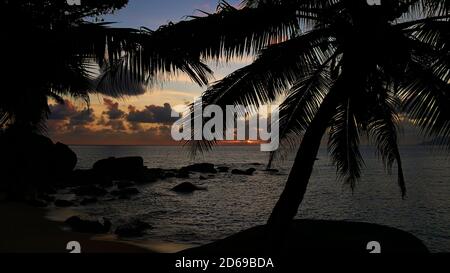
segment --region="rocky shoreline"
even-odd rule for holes
[[[56,187],[45,192],[41,192],[33,199],[26,201],[30,205],[43,208],[52,206],[64,208],[92,205],[101,202],[116,200],[127,200],[140,194],[139,186],[173,178],[184,179],[191,179],[206,180],[219,174],[228,173],[235,175],[252,176],[257,170],[253,168],[242,170],[219,166],[209,163],[199,163],[186,166],[176,169],[149,168],[145,166],[141,157],[130,157],[116,158],[112,157],[97,161],[92,169],[82,170],[74,170],[65,183],[60,184]],[[110,229],[113,225],[110,219],[86,219],[79,216],[72,216],[64,222],[74,231],[95,234],[115,233],[118,237],[138,237],[143,235],[146,231],[153,228],[148,224],[136,219],[121,225],[117,225],[115,230]],[[185,181],[172,188],[171,191],[181,194],[191,193],[195,191],[204,191],[208,188]],[[75,199],[58,199],[54,196],[61,192],[75,195]]]
[[[170,189],[173,193],[182,194],[187,194],[197,191],[206,191],[208,187],[202,186],[202,181],[226,174],[241,176],[251,176],[257,171],[255,167],[259,167],[259,171],[263,171],[264,165],[255,162],[249,169],[230,169],[230,167],[221,165],[217,166],[210,163],[199,163],[173,169],[152,168],[145,166],[143,157],[126,157],[118,158],[112,157],[99,160],[89,169],[75,169],[78,161],[76,153],[67,145],[60,143],[54,143],[47,137],[35,134],[18,137],[4,136],[3,147],[5,152],[0,156],[1,162],[0,167],[6,170],[5,183],[0,186],[0,200],[21,202],[37,208],[70,208],[88,206],[94,206],[99,203],[116,200],[128,200],[141,194],[140,186],[170,179],[179,179],[180,183]],[[125,223],[112,219],[85,219],[79,215],[66,220],[65,224],[74,231],[95,234],[114,233],[121,237],[137,237],[153,227],[136,219]]]
[[[15,157],[9,154],[12,159],[9,165],[24,166],[33,166],[33,171],[19,170],[15,173],[7,174],[11,184],[16,183],[20,184],[24,180],[34,182],[32,194],[25,195],[20,204],[27,203],[29,209],[44,208],[72,208],[95,205],[104,202],[139,198],[143,186],[160,181],[169,180],[171,186],[167,190],[179,195],[188,194],[197,191],[206,191],[203,181],[217,177],[250,176],[263,172],[273,175],[281,175],[277,169],[266,169],[264,165],[259,163],[248,164],[242,169],[233,169],[228,166],[208,163],[199,163],[173,169],[150,168],[145,165],[142,157],[107,158],[95,162],[91,169],[76,170],[77,158],[76,154],[66,145],[59,143],[54,144],[44,137],[39,136],[37,142],[46,147],[47,154],[41,153],[43,149],[39,148],[31,151],[40,152],[39,156],[25,156],[19,153]],[[116,239],[137,239],[153,229],[152,225],[135,218],[123,219],[91,218],[81,214],[66,215],[63,224],[69,229],[61,230],[54,229],[50,235],[58,234],[63,242],[68,235],[77,234],[90,246],[94,247],[93,252],[104,243],[92,242],[91,238],[95,235],[104,235]],[[354,245],[351,237],[333,235],[326,241],[339,240],[339,244],[352,246],[359,251],[366,248],[360,248],[360,243],[371,238],[372,234],[379,234],[382,239],[389,230],[373,225],[369,226],[360,223],[320,222],[306,222],[293,228],[300,234],[306,234],[304,238],[293,233],[288,238],[298,238],[298,244],[303,244],[308,241],[308,237],[320,238],[330,230],[340,227],[344,232],[348,228],[356,230],[361,228],[365,232],[359,231],[360,236],[367,234],[370,238],[362,237]],[[263,240],[267,235],[264,227],[257,227],[244,232],[201,248],[193,249],[193,253],[210,252],[210,249],[220,252],[231,253],[237,248],[242,248],[239,242],[243,242],[250,246],[247,253],[257,253],[270,243]],[[396,242],[395,237],[401,235],[405,237],[404,242],[411,242],[411,249],[426,253],[426,248],[418,241],[399,231],[386,237],[388,241]],[[7,219],[11,227],[27,219]],[[302,249],[307,251],[317,243],[316,239]],[[393,246],[392,251],[406,251]],[[117,249],[122,250],[128,247],[119,245]],[[22,189],[13,193],[27,193]],[[312,231],[305,233],[305,228]],[[295,247],[289,250],[299,250]],[[321,247],[326,248],[325,242]],[[4,155],[2,162],[6,162]],[[39,162],[36,166],[32,164]],[[26,230],[25,224],[22,228]],[[17,243],[13,240],[11,244]]]

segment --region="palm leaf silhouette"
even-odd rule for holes
[[[196,43],[195,52],[208,52],[203,56],[218,60],[222,55],[225,59],[255,52],[257,56],[252,64],[236,71],[208,88],[202,96],[204,106],[215,104],[220,106],[241,104],[255,108],[284,96],[279,120],[281,144],[288,150],[300,146],[283,193],[270,218],[268,223],[285,224],[296,215],[298,207],[303,199],[322,137],[328,133],[329,151],[337,168],[338,175],[353,187],[360,178],[364,162],[359,150],[359,137],[364,134],[376,145],[378,153],[388,172],[397,164],[398,182],[403,198],[407,192],[398,143],[400,115],[410,120],[423,129],[424,134],[450,138],[449,63],[449,1],[413,0],[384,1],[378,6],[369,6],[366,1],[327,0],[321,1],[295,0],[280,1],[274,0],[245,0],[238,10],[227,5],[216,13],[196,18],[184,23],[190,32],[200,34],[203,30],[199,22],[210,22],[210,27],[219,29],[221,34],[227,34],[227,25],[214,24],[213,18],[220,16],[222,22],[234,19],[234,25],[243,25],[238,34],[228,33],[225,38],[234,41],[233,46],[216,38]],[[266,24],[275,23],[278,18],[278,11],[283,11],[291,23],[296,22],[296,26],[288,25],[296,31],[289,35],[281,35],[281,39],[267,43],[267,33],[262,34],[252,45],[243,50],[243,46],[246,42],[244,35],[251,34],[248,14],[263,14],[268,7],[274,10],[274,17],[268,16]],[[192,141],[192,151],[208,151],[218,141]],[[270,154],[269,165],[277,158],[283,158],[284,152],[278,151]],[[232,12],[239,13],[243,17],[233,17]],[[255,28],[254,36],[260,28]]]

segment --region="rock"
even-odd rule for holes
[[[86,205],[93,204],[94,204],[98,202],[98,199],[94,197],[92,198],[85,198],[79,203],[84,206]]]
[[[190,176],[190,175],[188,170],[183,168],[182,168],[179,170],[178,171],[175,177],[178,178],[186,179],[191,177]]]
[[[109,193],[114,196],[118,196],[122,194],[120,190],[114,190]]]
[[[261,166],[264,164],[258,163],[252,163],[248,165],[257,166]]]
[[[111,227],[111,223],[108,219],[104,218],[103,219],[103,223],[97,220],[97,221],[86,220],[82,219],[78,216],[73,216],[66,220],[65,223],[70,226],[73,231],[84,233],[101,234],[107,233],[110,231]]]
[[[214,164],[206,163],[197,163],[199,164],[195,164],[184,167],[180,170],[184,170],[190,172],[209,173],[217,173],[217,171],[214,167]]]
[[[167,177],[165,177],[165,172],[163,169],[159,168],[148,168],[144,166],[140,174],[138,171],[138,175],[136,175],[134,179],[130,179],[139,184],[150,183],[158,181],[159,179],[163,179]]]
[[[242,175],[246,174],[246,172],[242,170],[237,169],[233,169],[231,173],[234,174]]]
[[[222,167],[224,166],[220,167],[217,168],[219,172],[223,173],[228,172],[230,168],[228,167]]]
[[[0,202],[3,202],[7,200],[7,194],[4,192],[0,192]]]
[[[201,180],[207,180],[208,178],[201,175],[199,178]]]
[[[72,201],[64,200],[57,200],[54,202],[55,206],[60,207],[70,207],[75,205]]]
[[[369,241],[380,241],[382,255],[423,255],[429,253],[425,245],[415,236],[405,231],[381,225],[357,222],[301,219],[303,220],[294,220],[290,223],[290,227],[283,231],[282,239],[278,242],[278,247],[273,247],[273,237],[267,235],[273,232],[272,227],[267,225],[254,227],[218,241],[198,247],[185,250],[177,253],[182,256],[198,257],[204,255],[213,256],[217,255],[248,256],[280,256],[296,254],[301,259],[301,253],[320,257],[324,253],[337,253],[341,255],[366,255],[371,251],[366,248]],[[293,260],[292,265],[299,262]]]
[[[277,173],[280,171],[277,169],[267,169],[263,171],[265,171],[266,172],[273,173]]]
[[[48,138],[44,136],[32,133],[21,131],[19,128],[6,130],[1,132],[0,149],[0,172],[2,175],[2,184],[6,183],[10,184],[8,191],[15,191],[8,193],[9,197],[20,198],[24,196],[14,196],[23,194],[24,189],[20,187],[26,187],[22,181],[27,181],[37,187],[46,186],[52,182],[55,171],[52,167],[52,156],[53,142]],[[35,181],[39,183],[32,183]]]
[[[127,189],[122,189],[121,192],[122,194],[131,195],[139,194],[141,192],[136,188],[125,188]]]
[[[164,179],[165,177],[165,172],[163,169],[159,168],[147,168],[145,166],[142,175],[136,180],[134,181],[137,183],[150,183],[158,181],[156,180]]]
[[[135,195],[140,193],[140,191],[136,188],[128,188],[121,190],[122,194],[131,195]]]
[[[243,175],[251,175],[249,176],[253,175],[253,173],[257,170],[254,168],[250,168],[246,170],[233,169],[232,172],[232,174]]]
[[[2,184],[8,184],[8,196],[12,199],[22,200],[26,199],[25,192],[27,188],[32,187],[40,191],[46,188],[60,185],[71,173],[76,164],[77,159],[75,153],[66,145],[60,143],[54,144],[51,139],[45,136],[37,134],[19,127],[15,128],[12,127],[1,131],[0,140],[0,172],[2,175]]]
[[[144,222],[139,220],[136,220],[129,223],[122,225],[118,226],[115,231],[115,235],[116,234],[121,237],[138,237],[143,235],[145,230],[151,229],[153,227],[147,223]]]
[[[142,180],[146,171],[144,166],[144,162],[142,157],[129,157],[117,158],[111,157],[111,158],[100,160],[96,162],[93,166],[93,170],[97,172],[102,175],[110,177],[113,179],[122,180],[120,179],[129,180]]]
[[[171,189],[173,191],[181,193],[190,193],[194,191],[201,190],[206,190],[206,188],[204,187],[200,187],[188,182],[184,182],[180,184]]]
[[[53,196],[51,196],[47,194],[42,193],[38,195],[37,198],[44,201],[49,202],[53,202],[55,201],[55,197]]]
[[[168,178],[172,178],[177,176],[177,174],[173,172],[166,172],[164,176],[164,179]],[[178,178],[182,178],[184,177],[180,177]]]
[[[108,192],[104,189],[94,185],[89,185],[87,186],[82,186],[77,188],[72,191],[74,193],[78,196],[103,196],[107,194]]]
[[[62,175],[65,175],[73,171],[77,163],[77,155],[66,145],[59,142],[57,142],[57,143],[53,145],[52,153],[54,158],[53,163],[54,170],[55,170]]]
[[[43,186],[45,187],[41,187],[41,189],[40,189],[43,194],[56,194],[57,192],[58,191],[54,188],[50,186]]]
[[[141,192],[136,188],[127,188],[119,190],[111,191],[111,195],[116,196],[126,196],[139,194]]]
[[[129,200],[132,198],[128,195],[122,194],[120,195],[119,195],[118,199],[123,200]]]
[[[128,188],[136,185],[135,184],[135,183],[131,181],[118,181],[117,180],[116,185],[118,189],[123,189]]]
[[[76,170],[72,172],[72,176],[70,178],[70,184],[74,186],[85,185],[99,185],[103,187],[109,187],[113,186],[112,178],[108,175],[104,175],[94,170],[90,169],[91,170]]]
[[[43,201],[45,200],[36,199],[32,199],[27,202],[27,204],[34,207],[38,207],[41,208],[46,207],[48,206],[47,202]]]

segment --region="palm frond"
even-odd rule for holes
[[[93,88],[97,91],[115,97],[126,95],[138,95],[144,93],[154,82],[166,80],[167,75],[172,76],[181,73],[187,74],[193,81],[202,86],[207,84],[212,76],[212,72],[207,65],[201,62],[199,58],[179,50],[178,46],[173,44],[160,47],[153,42],[152,32],[143,29],[141,30],[111,27],[108,23],[85,23],[72,28],[66,35],[74,46],[76,55],[92,63],[98,63],[100,67],[92,69],[99,74],[93,83]]]
[[[176,23],[171,23],[158,29],[152,33],[152,44],[156,47],[161,48],[168,47],[177,47],[179,51],[187,52],[192,56],[217,60],[228,60],[231,58],[254,54],[258,52],[269,45],[288,40],[299,32],[299,16],[297,8],[287,5],[265,5],[257,8],[245,7],[239,9],[232,6],[223,1],[221,1],[217,12],[206,16],[194,16],[187,20]]]
[[[299,79],[311,73],[309,71],[320,65],[328,57],[333,54],[334,48],[330,45],[329,38],[330,33],[328,29],[318,29],[292,39],[288,41],[270,46],[261,52],[256,60],[251,64],[234,72],[209,88],[203,95],[203,99],[206,104],[215,104],[220,106],[241,104],[239,105],[259,107],[259,106],[273,101]]]
[[[435,18],[437,19],[427,18],[426,20],[422,20],[409,22],[414,25],[404,24],[400,24],[395,27],[403,27],[406,32],[410,32],[409,37],[416,40],[428,45],[435,49],[440,49],[448,44],[450,21],[448,20],[441,20],[442,17]],[[449,19],[450,17],[446,18]]]
[[[358,120],[362,124],[363,130],[367,132],[368,139],[376,145],[378,154],[382,161],[386,170],[390,175],[394,163],[397,163],[397,180],[403,199],[406,194],[406,188],[401,158],[398,145],[398,128],[400,121],[397,111],[401,109],[399,100],[394,86],[390,86],[380,78],[375,78],[370,84],[370,91],[361,97],[364,102],[363,107],[357,115]]]
[[[402,1],[407,7],[407,12],[413,15],[425,14],[429,16],[440,15],[445,15],[449,13],[450,9],[450,0],[404,0]]]
[[[332,160],[336,167],[339,174],[352,189],[356,186],[356,182],[360,179],[361,173],[361,168],[364,163],[359,150],[359,133],[358,124],[356,120],[354,110],[353,111],[354,106],[352,100],[349,98],[340,104],[336,111],[336,113],[332,120],[329,135],[328,148],[332,158]]]
[[[338,55],[337,51],[327,60],[309,74],[298,80],[291,89],[288,95],[280,106],[280,115],[276,125],[279,126],[279,140],[281,144],[279,149],[270,153],[267,168],[271,168],[273,161],[278,157],[282,159],[288,154],[286,152],[296,148],[301,140],[301,136],[308,127],[315,115],[323,99],[327,93],[332,83],[328,66]]]
[[[251,64],[234,72],[212,86],[202,94],[202,99],[204,107],[211,105],[216,105],[223,107],[230,105],[241,105],[250,108],[250,112],[255,112],[262,105],[272,102],[286,91],[299,79],[311,77],[312,71],[333,55],[335,49],[329,41],[329,29],[317,29],[288,41],[270,46],[261,52],[256,60]],[[216,143],[214,142],[205,140],[204,142],[197,140],[192,143],[192,150],[207,151]],[[324,81],[320,72],[318,81]],[[300,82],[297,89],[300,93],[301,86]],[[312,81],[317,78],[309,79]]]
[[[450,134],[450,85],[437,76],[431,68],[426,66],[426,63],[412,62],[409,66],[407,73],[410,79],[400,92],[401,97],[404,109],[414,124],[422,128],[423,132],[426,136],[441,136],[442,142],[438,144],[450,144],[449,142],[444,142]]]
[[[242,4],[244,6],[255,8],[258,7],[271,4],[272,5],[278,4],[293,5],[298,6],[304,9],[306,8],[313,9],[321,9],[328,8],[340,2],[342,0],[244,0]]]

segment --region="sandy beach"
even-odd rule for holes
[[[46,219],[46,210],[35,208],[23,204],[15,203],[2,203],[0,206],[0,215],[2,215],[2,223],[0,226],[0,252],[5,253],[66,253],[70,252],[66,248],[67,243],[71,241],[78,241],[81,245],[81,251],[84,253],[153,253],[147,248],[141,247],[130,243],[115,241],[105,237],[103,240],[92,235],[66,231],[62,229],[62,224],[57,222]]]

